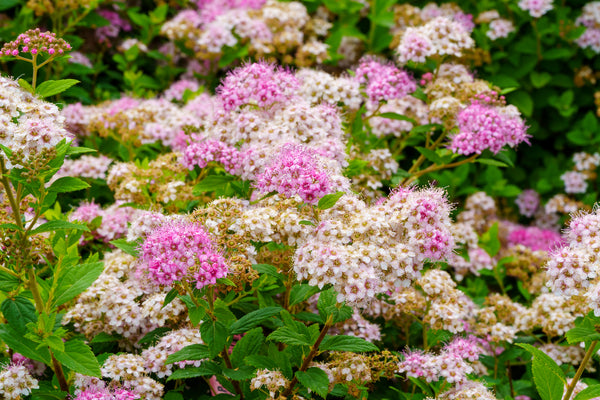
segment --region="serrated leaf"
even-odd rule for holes
[[[85,375],[101,378],[102,376],[98,362],[91,349],[83,341],[77,340],[70,340],[65,343],[65,348],[64,352],[58,351],[54,351],[54,356],[59,362],[75,372]]]
[[[317,225],[313,222],[308,220],[302,220],[298,222],[299,224],[304,225],[316,226]]]
[[[35,307],[31,300],[21,296],[18,296],[13,299],[8,298],[3,301],[0,307],[2,313],[10,326],[22,336],[27,333],[27,329],[26,325],[31,322],[35,323],[37,320],[37,316]]]
[[[326,195],[324,196],[319,200],[317,205],[318,209],[323,210],[328,209],[334,206],[337,202],[345,193],[342,191],[338,191],[338,192],[331,194]]]
[[[334,336],[326,335],[319,347],[319,350],[324,351],[344,351],[357,352],[378,351],[378,347],[364,339],[355,336],[339,335]]]
[[[69,88],[80,82],[80,81],[73,79],[63,79],[61,80],[48,80],[39,85],[36,89],[35,92],[38,97],[43,98],[55,95],[63,92]]]
[[[300,383],[304,385],[307,388],[316,393],[320,396],[324,398],[326,397],[329,391],[329,379],[327,373],[320,369],[321,368],[312,367],[304,371],[297,371],[295,375]]]
[[[234,367],[242,365],[245,357],[258,353],[264,342],[264,337],[262,328],[258,327],[247,332],[235,345],[231,354],[231,361]]]
[[[228,278],[218,278],[217,281],[218,284],[220,284],[228,286],[236,287],[236,284]]]
[[[266,340],[279,342],[284,343],[290,345],[297,345],[310,346],[313,344],[309,342],[306,337],[300,333],[287,326],[279,328],[268,336]]]
[[[95,336],[91,341],[91,343],[107,343],[116,342],[122,339],[122,335],[112,335],[105,332],[101,332]]]
[[[223,369],[222,374],[231,380],[240,381],[250,379],[254,377],[255,373],[255,369],[251,366],[242,366],[235,369]]]
[[[98,261],[100,262],[81,264],[69,267],[65,274],[60,276],[55,293],[59,294],[53,299],[52,304],[53,307],[57,307],[69,301],[87,289],[100,276],[104,269],[104,265],[102,261]]]
[[[139,257],[139,248],[140,246],[138,242],[129,242],[125,239],[118,239],[110,241],[110,243],[124,252],[135,257]]]
[[[484,233],[483,233],[479,239],[478,245],[487,252],[490,257],[493,257],[499,252],[501,245],[498,235],[499,228],[498,227],[498,223],[496,222]]]
[[[573,400],[589,400],[595,398],[600,397],[600,385],[595,385],[591,386],[588,386],[588,387],[584,389],[575,396]]]
[[[7,324],[0,324],[0,338],[10,349],[23,355],[28,358],[45,363],[47,365],[51,365],[51,358],[47,347],[44,346],[37,349],[38,344],[28,339]]]
[[[522,343],[517,343],[517,345],[528,351],[533,355],[532,370],[535,385],[542,400],[562,400],[563,393],[566,382],[564,373],[554,360],[540,350],[531,345]]]
[[[273,370],[278,369],[277,363],[271,358],[267,356],[254,354],[256,355],[249,355],[244,358],[245,363],[254,367],[261,369],[266,369]]]
[[[255,327],[260,324],[264,321],[280,313],[283,308],[276,306],[278,307],[268,307],[257,310],[249,313],[245,315],[237,321],[230,326],[230,330],[232,335],[239,334],[243,333]]]
[[[337,292],[332,288],[329,289],[324,291],[319,294],[319,298],[317,302],[317,307],[320,316],[323,321],[326,321],[331,312],[329,307],[337,305]]]
[[[54,220],[45,223],[34,229],[30,232],[31,236],[39,233],[48,232],[52,232],[57,230],[68,229],[75,229],[85,231],[90,231],[85,225],[59,220]]]
[[[45,338],[44,341],[53,351],[63,351],[65,350],[65,346],[63,340],[56,336],[52,335]]]
[[[174,353],[169,355],[165,361],[165,364],[169,364],[189,360],[201,360],[209,358],[210,352],[207,345],[201,344],[193,344],[187,346],[180,350]]]
[[[208,361],[203,363],[200,367],[188,367],[184,369],[180,369],[175,371],[171,374],[167,380],[168,381],[180,379],[185,379],[197,377],[217,375],[221,373],[221,368],[217,364],[213,362]]]
[[[0,271],[0,291],[9,292],[14,290],[18,288],[20,284],[20,279],[14,276],[9,274],[2,271]]]
[[[205,342],[209,349],[209,354],[210,358],[214,358],[219,353],[223,350],[229,336],[229,332],[226,326],[222,322],[209,320],[202,323],[200,327],[201,338]]]
[[[289,306],[293,306],[302,302],[306,300],[315,294],[319,291],[318,287],[313,286],[306,284],[300,284],[292,287],[290,293]]]
[[[50,192],[63,193],[71,192],[80,190],[85,189],[90,187],[90,185],[84,181],[80,179],[72,177],[61,177],[52,183],[52,184],[48,189]]]

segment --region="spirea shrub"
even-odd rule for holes
[[[30,0],[0,3],[0,68],[0,395],[8,399],[198,400],[212,397],[250,400],[281,399],[481,399],[582,400],[596,398],[600,382],[596,379],[599,315],[598,245],[599,123],[598,3],[537,1],[408,4],[400,1],[353,1],[204,0],[178,4]]]

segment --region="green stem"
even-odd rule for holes
[[[417,170],[427,158],[423,155],[420,156],[413,164],[407,173],[411,176],[404,179],[398,186],[403,186],[411,182],[415,179],[422,175],[423,173],[418,174]],[[443,141],[447,134],[447,130],[444,130],[434,143],[428,149],[434,150]]]
[[[66,380],[62,366],[54,356],[51,350],[49,350],[53,367],[53,369],[58,380],[61,391],[65,392],[69,392],[69,387]]]
[[[225,347],[221,353],[226,366],[229,369],[233,369],[233,366],[229,357],[227,349]],[[243,400],[244,398],[243,392],[240,386],[238,381],[232,380],[230,380],[237,394],[240,396],[240,400]]]
[[[599,340],[596,340],[591,343],[589,348],[586,353],[573,379],[567,388],[567,391],[563,400],[570,400],[572,394],[578,381],[583,373],[588,363],[595,351],[596,346]]]
[[[5,189],[6,194],[13,212],[13,215],[17,226],[23,231],[23,224],[21,218],[20,212],[19,203],[15,198],[12,191],[11,185],[8,178],[8,172],[5,167],[4,158],[0,155],[0,165],[1,181]]]
[[[538,62],[543,60],[542,52],[541,39],[538,29],[537,24],[537,20],[533,19],[531,22],[532,27],[534,31],[536,40],[536,50]]]
[[[448,164],[440,165],[433,165],[420,171],[414,173],[409,177],[404,180],[407,181],[401,184],[408,184],[417,179],[421,176],[434,171],[450,168],[456,167],[470,162],[476,159],[478,155],[476,154],[463,160]]]
[[[37,54],[33,55],[33,56],[31,61],[33,70],[32,73],[32,88],[34,92],[35,93],[37,81],[37,74],[38,70],[37,61]]]

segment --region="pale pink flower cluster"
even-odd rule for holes
[[[53,178],[56,179],[65,176],[98,179],[106,179],[108,168],[114,160],[104,155],[96,156],[84,155],[79,158],[74,160],[70,159],[65,160],[62,167]]]
[[[515,31],[515,27],[512,21],[507,19],[499,18],[494,20],[489,23],[489,28],[486,33],[486,34],[491,40],[495,40],[508,37],[511,33]]]
[[[398,365],[398,373],[405,373],[407,377],[412,377],[418,379],[423,379],[428,382],[432,382],[444,379],[449,383],[459,385],[463,384],[467,382],[467,375],[474,371],[470,363],[478,360],[480,354],[484,353],[483,350],[472,337],[464,338],[458,336],[455,340],[443,348],[439,354],[426,353],[421,350],[410,350],[404,352],[404,359]]]
[[[23,160],[25,164],[34,159],[42,152],[52,150],[63,140],[71,141],[71,136],[64,127],[65,118],[60,115],[60,111],[56,105],[39,99],[19,86],[17,82],[11,79],[0,76],[0,106],[3,112],[0,118],[0,144],[14,151],[23,151]],[[9,169],[16,167],[22,167],[25,165],[13,165],[5,158],[5,166]],[[0,157],[4,157],[2,151]]]
[[[565,193],[585,193],[587,190],[588,184],[586,181],[586,175],[580,172],[576,171],[569,171],[562,174],[560,178],[564,182],[565,186]]]
[[[184,368],[188,365],[192,365],[196,367],[201,366],[202,360],[188,361],[183,361],[171,364],[166,364],[166,360],[168,356],[176,352],[189,345],[203,343],[200,336],[200,332],[196,329],[182,328],[183,329],[174,330],[162,337],[157,344],[142,351],[142,356],[144,360],[144,369],[149,372],[156,374],[158,378],[162,378],[170,376],[173,372],[173,367],[176,366],[180,368]]]
[[[445,17],[438,17],[419,27],[410,27],[406,29],[396,50],[399,63],[404,64],[410,61],[418,63],[424,63],[428,57],[437,56],[449,56],[462,57],[462,50],[474,47],[474,42],[469,33],[461,23],[453,21]]]
[[[582,15],[576,20],[576,24],[585,26],[587,29],[575,42],[582,48],[590,47],[595,53],[600,53],[600,1],[593,1],[584,5]]]
[[[521,118],[518,110],[514,106],[496,107],[475,101],[459,113],[457,117],[458,133],[451,136],[449,147],[454,153],[465,155],[480,154],[487,149],[497,154],[505,145],[514,147],[523,142],[528,143],[529,136],[524,122]]]
[[[135,209],[128,207],[121,207],[122,202],[118,202],[104,209],[93,202],[83,202],[78,208],[77,207],[69,217],[69,220],[90,223],[97,217],[101,217],[101,222],[99,226],[92,230],[91,234],[94,238],[102,241],[106,243],[124,236],[127,232],[127,223],[137,214]]]
[[[537,18],[541,17],[548,12],[553,9],[553,0],[519,0],[518,7],[524,11],[527,11],[532,17]]]
[[[364,85],[366,94],[371,102],[377,103],[394,99],[399,99],[416,90],[416,83],[412,77],[405,71],[399,69],[389,62],[383,62],[371,57],[366,57],[361,60],[355,71],[355,75],[360,84]]]
[[[519,213],[524,216],[529,217],[533,217],[540,205],[540,196],[535,190],[531,189],[527,189],[522,191],[516,199],[515,202],[519,209]]]
[[[279,391],[285,388],[289,383],[289,382],[280,371],[270,371],[265,369],[261,369],[257,371],[256,376],[252,379],[250,384],[251,390],[255,390],[265,386],[269,392],[270,399],[275,399],[275,394]]]
[[[221,164],[228,173],[235,174],[239,174],[242,161],[242,156],[239,150],[234,147],[230,146],[223,142],[216,140],[203,140],[205,141],[193,143],[186,147],[180,160],[182,165],[191,170],[195,167],[204,168],[211,162],[215,162]]]
[[[299,82],[292,73],[274,65],[264,62],[250,63],[229,73],[217,90],[225,111],[230,111],[244,105],[255,105],[263,109],[267,109],[277,103],[283,103],[289,101],[294,93],[299,87]]]
[[[189,282],[199,289],[207,285],[215,284],[217,279],[227,276],[228,268],[222,255],[218,252],[204,228],[195,222],[169,222],[152,231],[146,238],[141,247],[140,262],[140,270],[142,274],[147,274],[151,281],[159,285],[170,286],[177,282]]]
[[[200,87],[198,82],[194,80],[182,79],[176,82],[175,82],[167,89],[163,93],[162,97],[169,101],[177,100],[175,101],[182,101],[185,93],[187,91],[194,93],[198,91]]]
[[[39,387],[37,379],[33,378],[25,365],[17,363],[18,364],[11,364],[3,368],[0,372],[0,395],[2,395],[3,399],[10,400],[20,400],[22,396],[26,396],[30,394],[32,389],[36,389]]]
[[[307,238],[304,244],[297,249],[294,258],[294,270],[300,280],[307,279],[311,285],[322,287],[327,284],[332,284],[339,294],[338,300],[358,304],[368,304],[375,295],[383,292],[394,286],[407,286],[420,277],[420,272],[426,259],[434,261],[443,260],[449,257],[454,247],[454,241],[450,232],[449,207],[444,192],[436,189],[415,190],[410,188],[400,188],[382,203],[369,207],[345,194],[322,219],[313,236]],[[341,212],[348,213],[340,220]]]
[[[584,152],[573,153],[573,161],[575,164],[575,169],[580,172],[587,171],[592,171],[596,169],[600,164],[600,154],[598,153],[591,154]],[[600,6],[598,11],[600,14]]]
[[[598,209],[588,214],[580,214],[573,217],[565,234],[565,238],[568,244],[551,252],[546,268],[549,284],[554,293],[568,297],[575,295],[583,295],[587,296],[596,315],[600,315],[600,295],[599,290],[600,286],[597,282],[598,273],[600,269],[600,213]]]
[[[109,47],[112,47],[113,39],[117,37],[121,31],[131,31],[131,24],[125,19],[120,16],[118,12],[106,9],[102,9],[97,11],[100,16],[108,21],[107,25],[97,28],[95,32],[95,35],[98,41],[105,44]]]
[[[315,204],[325,195],[331,193],[333,185],[328,173],[319,162],[318,158],[313,150],[301,145],[285,144],[279,152],[267,166],[264,171],[256,177],[255,186],[264,194],[275,191],[287,197],[299,196],[303,201],[309,204]]]

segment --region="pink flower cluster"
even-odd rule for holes
[[[444,348],[438,356],[431,353],[425,353],[420,350],[409,350],[404,353],[404,360],[398,364],[398,372],[405,373],[409,377],[418,378],[422,378],[429,382],[437,381],[443,378],[450,383],[455,383],[459,384],[467,381],[467,375],[475,370],[467,361],[473,362],[477,360],[482,350],[473,337],[467,338],[458,337],[451,343]]]
[[[516,205],[519,207],[519,211],[521,215],[528,217],[533,217],[538,208],[540,204],[540,196],[534,189],[528,189],[521,192],[515,201]]]
[[[332,189],[333,185],[329,175],[319,163],[317,156],[313,150],[301,145],[286,144],[281,149],[268,166],[256,178],[255,186],[262,192],[266,193],[275,191],[287,197],[291,197],[297,195],[305,202],[311,204],[316,204],[320,198],[329,193]]]
[[[147,274],[153,282],[159,285],[169,286],[178,281],[188,281],[194,283],[196,288],[200,289],[206,285],[215,284],[217,279],[227,276],[228,268],[222,255],[217,251],[208,234],[199,224],[191,222],[171,222],[163,225],[152,231],[146,238],[141,247],[141,263],[139,272]]]
[[[222,164],[227,172],[233,174],[238,174],[241,167],[242,157],[240,152],[236,148],[217,140],[206,140],[202,142],[190,144],[185,150],[180,162],[187,168],[191,170],[196,166],[202,168],[206,167],[209,162],[216,162]]]
[[[0,56],[16,56],[20,53],[30,53],[34,56],[38,54],[43,54],[45,53],[51,56],[56,55],[61,55],[70,50],[72,46],[62,39],[60,38],[56,39],[56,34],[51,32],[43,32],[38,28],[27,31],[21,34],[13,41],[5,44],[0,51]]]
[[[96,37],[100,43],[105,43],[108,47],[112,47],[111,39],[116,38],[121,30],[126,31],[131,31],[131,26],[128,21],[124,19],[115,11],[104,9],[96,11],[98,14],[109,22],[107,25],[97,28],[95,32]]]
[[[526,246],[535,251],[540,250],[548,251],[555,247],[564,243],[560,234],[552,230],[542,229],[533,226],[531,227],[525,227],[513,230],[508,236],[509,247],[519,244]]]
[[[372,102],[388,101],[392,99],[396,99],[401,98],[415,91],[417,87],[415,81],[408,73],[396,67],[392,64],[379,61],[373,58],[367,57],[362,60],[355,72],[356,77],[361,84],[365,85],[365,91],[367,95]]]
[[[486,148],[496,154],[506,145],[513,147],[524,141],[528,143],[527,129],[516,108],[512,106],[502,107],[494,107],[475,101],[459,113],[457,118],[459,133],[452,136],[449,147],[453,152],[464,155],[481,154]]]
[[[116,389],[112,391],[105,388],[101,389],[96,388],[92,389],[88,389],[81,392],[74,400],[135,400],[140,399],[140,395],[133,391],[126,389]]]
[[[530,15],[535,18],[539,18],[548,12],[553,9],[553,0],[519,0],[518,7],[525,11],[529,12]]]
[[[224,80],[221,86],[217,90],[225,111],[230,111],[240,106],[250,104],[266,109],[277,103],[283,103],[290,99],[301,84],[292,73],[272,64],[264,62],[248,64],[231,72]]]

